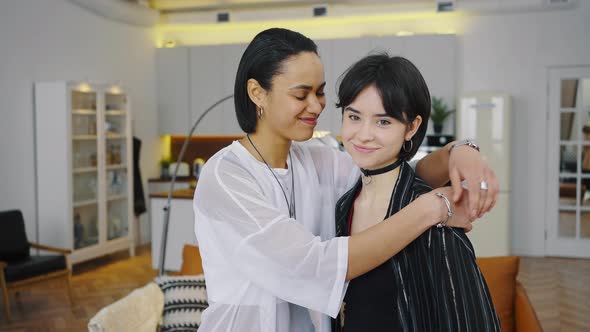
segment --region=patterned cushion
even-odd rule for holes
[[[206,291],[205,280],[203,275],[197,276],[164,276],[158,277],[154,280],[160,287],[164,295],[164,304],[163,321],[160,332],[173,332],[186,331],[190,332],[197,331],[201,321],[201,314],[208,306]]]

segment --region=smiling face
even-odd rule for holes
[[[369,85],[360,92],[349,106],[344,106],[342,128],[342,135],[343,145],[358,166],[365,169],[376,169],[387,166],[397,160],[403,143],[413,137],[422,122],[420,116],[407,125],[388,115],[384,109],[381,96],[375,85]]]
[[[267,90],[261,89],[252,89],[253,101],[263,109],[262,118],[258,120],[256,131],[272,132],[274,136],[280,139],[300,141],[304,141],[311,138],[318,118],[325,106],[324,88],[325,84],[323,66],[318,56],[311,52],[302,52],[285,60],[281,66],[281,72],[273,77],[271,89]],[[255,81],[248,83],[255,85]]]

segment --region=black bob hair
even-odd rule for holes
[[[257,107],[248,96],[247,87],[247,80],[254,79],[259,83],[261,87],[268,91],[272,89],[272,81],[275,76],[281,73],[283,62],[289,58],[304,52],[312,52],[317,54],[317,46],[312,40],[297,32],[281,28],[272,28],[263,31],[257,34],[247,47],[242,56],[239,64],[236,76],[234,90],[234,98],[235,110],[238,122],[242,130],[246,133],[251,133],[255,132],[257,120]]]
[[[402,57],[391,57],[386,53],[379,53],[366,56],[354,64],[341,76],[338,88],[338,102],[336,106],[344,112],[345,107],[351,104],[363,89],[373,84],[379,92],[384,109],[389,116],[409,125],[419,114],[422,118],[422,122],[416,133],[412,138],[412,148],[408,151],[400,150],[399,159],[409,160],[415,155],[425,136],[431,109],[431,99],[427,85],[418,69],[408,60]]]

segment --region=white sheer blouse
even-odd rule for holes
[[[288,169],[274,169],[287,197],[291,197],[291,172],[294,171],[296,220],[289,217],[287,204],[282,190],[266,165],[256,160],[237,140],[213,156],[203,167],[194,197],[195,228],[203,263],[210,306],[204,311],[199,331],[275,331],[279,332],[310,331],[330,331],[330,316],[335,317],[339,311],[347,285],[345,281],[348,255],[348,237],[335,238],[334,212],[337,199],[355,182],[360,173],[348,155],[325,146],[311,143],[294,143],[291,148],[292,165],[288,160]]]

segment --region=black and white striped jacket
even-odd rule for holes
[[[477,265],[473,246],[462,229],[432,227],[387,262],[393,270],[396,309],[391,315],[398,315],[396,321],[399,326],[384,326],[382,331],[473,331],[481,332],[501,330],[500,322],[494,308],[486,282]],[[419,196],[432,190],[425,182],[416,176],[414,170],[405,161],[400,164],[400,173],[393,190],[386,218],[396,213]],[[336,236],[348,236],[348,222],[355,198],[362,187],[360,178],[356,185],[339,199],[336,208]],[[342,331],[343,318],[339,316],[333,323],[333,332]]]

